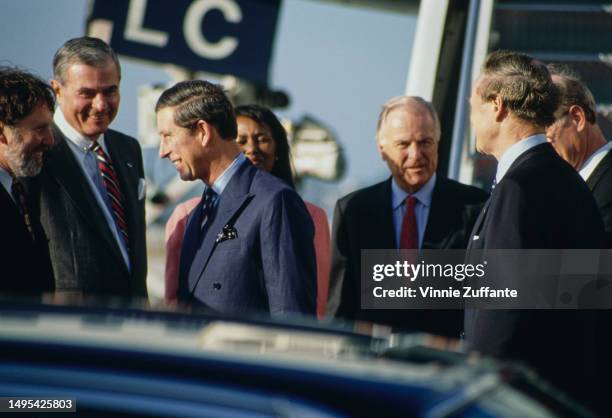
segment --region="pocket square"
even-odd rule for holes
[[[228,225],[225,225],[222,230],[217,236],[216,241],[216,243],[220,243],[229,240],[236,239],[237,237],[237,233],[236,229],[232,226]]]
[[[138,200],[142,200],[145,198],[146,194],[146,182],[144,178],[140,178],[138,182]]]

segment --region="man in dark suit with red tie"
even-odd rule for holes
[[[119,86],[121,77],[120,62],[109,45],[97,38],[82,37],[68,40],[56,53],[53,62],[54,78],[51,82],[58,104],[54,117],[54,137],[57,145],[46,155],[41,174],[25,183],[36,198],[33,205],[50,240],[50,251],[58,292],[87,296],[133,298],[146,296],[146,255],[144,201],[144,171],[141,151],[138,140],[108,128],[118,112],[120,100]]]
[[[31,74],[14,68],[0,67],[0,229],[2,236],[0,243],[0,293],[17,293],[27,295],[36,295],[54,290],[54,281],[47,240],[39,221],[28,208],[28,198],[18,177],[34,176],[41,171],[43,153],[53,145],[53,137],[51,131],[54,100],[50,86]]]
[[[360,309],[361,249],[464,249],[474,221],[487,194],[482,190],[447,179],[436,173],[438,162],[438,145],[441,133],[439,119],[432,105],[421,98],[401,96],[391,99],[383,107],[377,126],[377,143],[379,152],[391,172],[391,178],[369,187],[353,192],[338,201],[333,219],[332,256],[329,297],[327,309],[328,315],[346,319],[369,321],[391,325],[396,329],[424,331],[459,338],[463,315],[461,311],[377,310]]]

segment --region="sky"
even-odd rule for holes
[[[336,200],[349,192],[385,179],[388,172],[377,152],[374,139],[376,121],[381,105],[388,99],[404,92],[416,22],[416,16],[348,6],[316,0],[284,0],[280,11],[271,66],[270,87],[288,92],[292,105],[276,114],[297,121],[307,114],[331,127],[343,147],[347,164],[345,175],[340,181],[331,183],[308,179],[303,183],[300,192],[304,198],[322,206],[331,215]],[[0,63],[16,65],[34,72],[48,80],[52,73],[51,65],[53,54],[68,39],[85,34],[85,20],[88,8],[87,0],[2,0],[3,20],[0,30]],[[171,76],[159,66],[122,57],[121,108],[111,127],[137,137],[137,100],[139,88],[143,85],[170,82]],[[151,159],[157,158],[154,150],[150,150],[146,160],[152,168]]]

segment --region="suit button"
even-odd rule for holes
[[[221,284],[217,282],[213,283],[213,288],[216,290],[220,290],[221,288]]]

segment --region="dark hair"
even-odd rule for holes
[[[259,124],[267,126],[272,134],[272,138],[275,142],[276,152],[276,160],[273,168],[270,173],[282,180],[294,188],[293,174],[291,164],[291,155],[286,131],[274,113],[269,109],[260,105],[253,104],[251,105],[243,105],[235,107],[236,116],[246,117],[253,120]]]
[[[74,63],[80,63],[99,68],[105,65],[109,58],[115,63],[119,78],[121,78],[121,70],[118,58],[112,48],[106,43],[100,39],[91,37],[80,37],[68,40],[55,54],[53,60],[53,66],[54,78],[61,83],[66,82],[64,77],[67,66]]]
[[[560,101],[555,115],[557,119],[566,114],[572,105],[577,105],[581,107],[585,113],[586,118],[589,123],[594,124],[597,122],[596,111],[596,103],[593,94],[584,83],[580,80],[579,76],[566,65],[556,64],[548,64],[548,68],[551,74],[558,77],[554,81],[560,92]]]
[[[31,114],[32,111],[41,104],[47,105],[50,110],[53,111],[55,102],[53,92],[50,86],[40,79],[32,74],[14,67],[0,67],[0,123],[9,126],[14,126],[21,120]]]
[[[235,140],[237,133],[236,121],[233,106],[221,87],[203,80],[191,80],[180,82],[164,91],[159,98],[155,108],[155,112],[167,107],[174,107],[174,122],[179,126],[193,130],[199,120],[203,120],[213,125],[221,137],[226,140]]]
[[[493,100],[494,96],[499,96],[503,102],[514,115],[523,120],[541,127],[547,127],[555,121],[554,113],[559,103],[559,90],[552,81],[549,71],[544,64],[525,54],[509,51],[498,50],[491,53],[487,56],[482,68],[483,80],[479,87],[478,92],[485,101]]]

